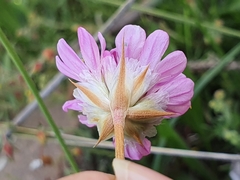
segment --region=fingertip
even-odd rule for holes
[[[143,180],[150,180],[154,179],[163,180],[171,180],[170,178],[163,175],[153,170],[148,168],[132,162],[130,164],[129,162],[128,171],[128,180],[136,180],[134,179]]]
[[[116,180],[127,180],[128,178],[128,166],[130,162],[130,161],[120,159],[114,158],[113,162],[113,166],[116,178]]]
[[[171,180],[170,178],[163,175],[153,170],[138,164],[132,162],[127,160],[119,159],[115,158],[113,161],[113,166],[116,178],[116,180],[150,180],[154,179],[163,180]]]
[[[114,175],[101,172],[95,171],[85,171],[78,173],[74,174],[58,179],[59,180],[76,180],[81,179],[94,180],[98,179],[96,180],[115,180],[115,176]]]

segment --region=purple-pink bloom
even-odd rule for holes
[[[74,81],[73,83],[76,87],[73,93],[75,99],[66,102],[63,106],[64,111],[70,109],[75,110],[80,112],[79,118],[80,122],[90,127],[97,126],[99,134],[99,142],[113,137],[118,145],[119,127],[123,129],[124,147],[124,151],[125,157],[132,159],[137,160],[150,153],[151,143],[146,137],[151,137],[156,135],[156,131],[155,126],[159,124],[165,118],[177,117],[185,113],[191,105],[190,101],[193,95],[194,82],[182,73],[186,66],[187,61],[183,52],[179,51],[175,51],[162,58],[168,46],[169,41],[169,37],[167,33],[161,30],[156,30],[147,37],[145,32],[140,26],[132,25],[128,25],[123,27],[116,37],[115,42],[116,47],[110,50],[106,50],[106,43],[104,38],[99,32],[98,36],[100,43],[101,51],[100,51],[93,37],[81,26],[78,30],[78,37],[80,48],[81,56],[77,55],[65,41],[64,39],[60,39],[57,45],[58,55],[56,58],[56,64],[59,70]]]

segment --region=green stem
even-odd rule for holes
[[[79,171],[78,167],[72,156],[67,147],[61,135],[59,130],[53,120],[48,110],[38,92],[33,81],[32,80],[25,69],[19,57],[12,46],[11,45],[1,28],[0,29],[0,41],[3,45],[14,63],[18,70],[19,70],[25,81],[31,90],[35,97],[41,110],[45,117],[48,123],[51,127],[55,134],[55,135],[59,142],[66,156],[74,171],[77,172]]]

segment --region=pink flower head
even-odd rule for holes
[[[106,43],[101,33],[98,34],[101,50],[100,52],[97,44],[92,36],[82,26],[78,30],[78,34],[81,56],[78,56],[63,39],[60,39],[57,46],[59,56],[55,57],[58,70],[76,82],[71,81],[76,87],[73,93],[75,99],[66,102],[63,106],[63,110],[73,109],[82,113],[79,116],[80,122],[90,127],[97,126],[99,137],[98,143],[113,137],[116,145],[116,156],[120,158],[124,156],[131,159],[137,160],[150,153],[151,143],[146,137],[151,137],[156,135],[156,131],[155,126],[159,124],[165,118],[177,117],[185,113],[191,105],[190,101],[193,95],[193,89],[194,85],[193,81],[182,74],[186,66],[187,61],[183,52],[179,51],[174,51],[162,59],[169,42],[169,37],[167,33],[161,30],[157,30],[152,33],[146,38],[145,32],[141,27],[134,25],[127,25],[121,29],[115,40],[116,47],[110,51],[106,50]]]

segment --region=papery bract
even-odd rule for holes
[[[100,32],[98,35],[102,51],[99,51],[97,44],[92,36],[82,26],[78,30],[78,35],[81,57],[77,55],[63,39],[60,39],[57,45],[58,55],[56,58],[56,63],[59,70],[64,74],[76,82],[71,81],[76,87],[73,93],[75,99],[66,102],[62,107],[66,111],[69,109],[80,111],[79,119],[82,123],[90,127],[97,126],[99,134],[99,142],[114,137],[117,151],[116,156],[122,157],[123,152],[128,158],[137,160],[150,153],[151,142],[145,137],[151,137],[156,135],[156,131],[155,126],[159,124],[165,118],[177,117],[185,113],[191,105],[190,101],[193,95],[194,82],[182,74],[186,66],[187,61],[183,52],[179,51],[174,51],[162,59],[163,56],[168,46],[169,40],[168,34],[161,30],[157,30],[152,33],[146,38],[145,32],[140,26],[132,25],[128,25],[123,27],[116,37],[115,44],[117,46],[109,51],[105,49],[107,44]],[[120,142],[124,141],[124,150],[118,147]]]

